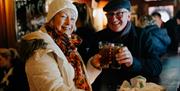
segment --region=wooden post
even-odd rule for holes
[[[15,47],[17,42],[16,43],[16,38],[15,23],[15,9],[14,4],[15,4],[14,0],[0,0],[0,47]]]

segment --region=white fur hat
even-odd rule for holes
[[[75,11],[76,16],[78,16],[78,12],[76,6],[72,4],[72,2],[68,0],[54,0],[49,4],[48,8],[47,21],[45,22],[48,22],[60,11],[67,8],[71,9]]]

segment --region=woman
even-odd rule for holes
[[[30,89],[32,91],[91,91],[91,85],[90,85],[101,71],[95,67],[100,65],[93,65],[96,61],[96,56],[89,61],[87,65],[87,71],[83,63],[81,58],[78,53],[75,46],[74,47],[74,42],[70,40],[71,38],[71,33],[73,32],[77,18],[78,15],[77,10],[74,5],[70,2],[66,0],[54,0],[49,6],[49,11],[47,17],[47,23],[43,26],[41,27],[40,31],[35,32],[25,35],[21,42],[21,55],[24,57],[23,60],[26,60],[26,64],[25,68],[29,83]]]
[[[2,91],[29,91],[28,84],[24,69],[24,65],[23,64],[21,60],[20,62],[19,56],[16,50],[12,48],[6,49],[8,48],[0,48],[0,67],[1,71],[0,75],[1,73],[0,84],[0,88],[4,90]]]

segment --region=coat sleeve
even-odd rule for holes
[[[91,60],[92,62],[92,56],[87,63],[87,67],[85,68],[87,68],[87,72],[90,83],[92,84],[100,73],[101,73],[102,70],[100,69],[94,68],[90,62]]]
[[[65,84],[63,77],[61,76],[61,72],[59,71],[58,66],[54,59],[48,55],[45,55],[38,60],[28,60],[26,64],[26,72],[30,86],[31,91],[81,91],[77,89],[76,89],[74,85],[75,84],[71,84],[69,85]],[[73,83],[72,81],[71,83]]]

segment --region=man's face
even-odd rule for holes
[[[155,22],[157,26],[158,24],[158,27],[161,27],[162,22],[161,17],[157,16],[152,16],[152,17]]]
[[[106,17],[107,15],[108,25],[108,26],[112,31],[117,32],[122,31],[125,27],[128,21],[130,21],[130,12],[126,9],[122,8],[124,9],[119,9],[107,12]]]

